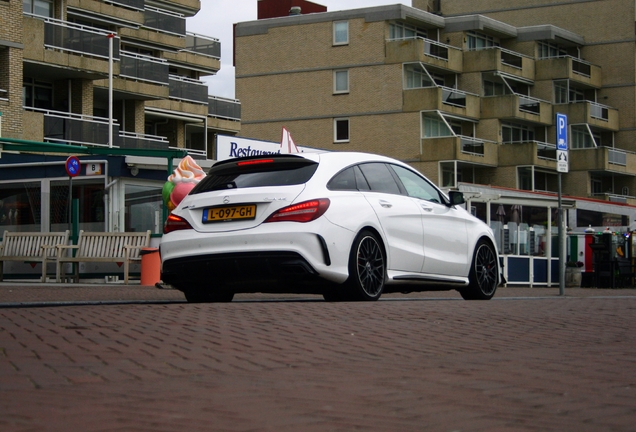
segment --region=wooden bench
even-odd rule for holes
[[[57,246],[59,251],[56,262],[56,281],[60,282],[65,276],[64,263],[75,263],[74,280],[79,282],[79,263],[101,262],[124,263],[124,280],[127,285],[129,278],[129,267],[131,262],[141,260],[141,249],[150,246],[151,230],[144,232],[88,232],[80,231],[77,245],[68,246],[62,245]]]
[[[46,283],[46,278],[47,262],[53,262],[57,260],[60,249],[57,248],[58,245],[67,245],[69,238],[69,230],[62,232],[50,232],[46,233],[36,232],[14,232],[4,231],[3,241],[0,245],[0,281],[3,281],[4,261],[38,262],[42,264],[42,272],[41,281]]]

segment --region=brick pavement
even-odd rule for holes
[[[0,431],[346,431],[355,430],[404,431],[636,431],[636,343],[636,290],[566,289],[566,297],[557,297],[558,289],[503,288],[490,302],[465,302],[452,292],[394,295],[376,303],[327,303],[305,296],[240,296],[230,304],[186,304],[178,291],[133,286],[29,286],[0,283]],[[63,301],[70,304],[47,308],[43,303]],[[104,301],[104,304],[72,304],[83,301]],[[20,307],[36,303],[39,307]]]

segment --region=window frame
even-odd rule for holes
[[[350,84],[349,80],[350,78],[348,69],[339,69],[333,71],[333,94],[348,94],[350,91]],[[346,73],[346,89],[339,89],[338,86],[338,75],[342,73]]]
[[[350,141],[350,120],[347,116],[347,118],[334,118],[333,129],[334,127],[334,143],[349,143]],[[346,122],[347,126],[347,138],[345,139],[338,139],[338,123],[341,122]]]
[[[349,20],[341,20],[339,21],[334,21],[332,31],[332,42],[333,46],[341,46],[349,44]],[[339,40],[338,38],[339,32],[341,32],[345,30],[346,36],[345,40]],[[345,25],[347,29],[338,29],[339,25]]]

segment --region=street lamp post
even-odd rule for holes
[[[106,36],[109,40],[109,60],[108,83],[109,110],[108,114],[108,144],[109,148],[113,148],[113,41],[115,37],[115,33],[111,33]]]

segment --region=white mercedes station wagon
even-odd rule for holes
[[[316,152],[239,158],[218,162],[171,213],[166,222],[160,248],[163,281],[182,291],[190,302],[230,302],[235,293],[257,292],[272,293],[305,293],[322,294],[326,300],[378,300],[383,292],[403,292],[456,289],[466,299],[491,299],[501,281],[499,259],[491,229],[464,209],[463,194],[453,191],[447,196],[423,176],[406,164],[390,158],[371,154],[346,152]]]

